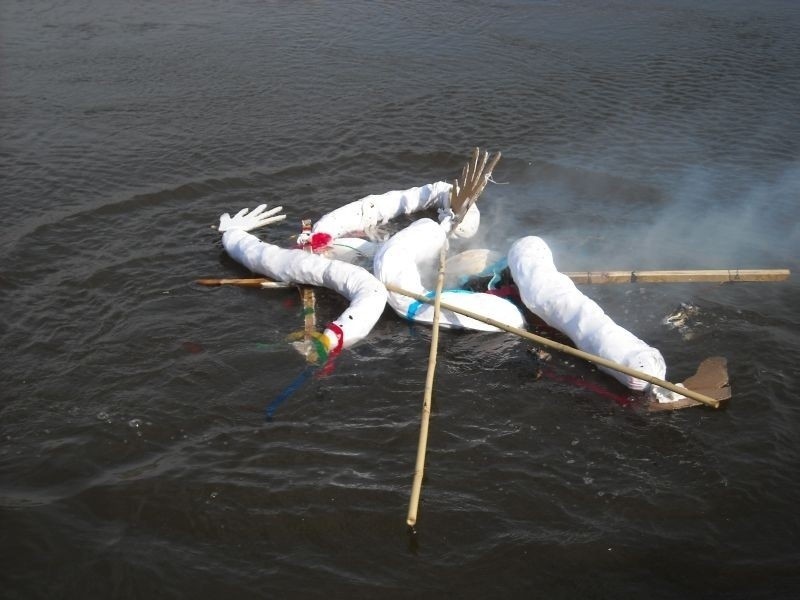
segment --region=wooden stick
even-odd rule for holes
[[[789,278],[791,272],[787,269],[736,269],[732,270],[667,270],[645,271],[610,271],[566,272],[565,274],[577,284],[643,283],[716,282],[747,282],[782,281]]]
[[[298,286],[303,304],[304,324],[304,342],[306,359],[308,363],[315,363],[317,356],[312,341],[313,334],[316,332],[315,297],[314,287],[310,286]]]
[[[304,340],[306,359],[308,363],[314,363],[317,357],[312,342],[313,335],[316,331],[315,298],[314,286],[300,285],[298,287],[302,299],[304,320]],[[312,224],[311,220],[303,220],[301,224],[303,232],[311,232]],[[314,252],[310,244],[303,248],[308,253]]]
[[[241,287],[262,288],[287,288],[296,287],[295,284],[290,283],[273,281],[265,278],[205,278],[201,279],[197,279],[195,283],[206,286],[210,286],[233,285]]]
[[[447,248],[446,239],[440,253],[440,262],[434,299],[432,301],[434,310],[429,358],[423,400],[419,438],[413,482],[407,517],[407,524],[413,530],[417,520],[418,507],[424,471],[430,415],[433,385],[438,347],[438,340],[441,305],[441,297],[444,281],[444,276]]]
[[[441,308],[496,327],[500,329],[553,349],[575,356],[604,367],[632,376],[693,399],[715,408],[719,408],[719,401],[715,399],[631,368],[615,362],[548,339],[518,328],[509,326],[494,319],[439,301]],[[432,300],[424,296],[403,289],[392,284],[385,284],[388,290],[413,298],[421,302],[431,304]]]

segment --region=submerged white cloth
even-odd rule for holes
[[[663,379],[666,373],[666,364],[660,352],[617,324],[593,301],[580,292],[570,278],[556,270],[550,249],[541,238],[530,236],[516,241],[509,250],[508,261],[510,270],[525,305],[549,325],[565,333],[580,349],[656,377]],[[631,389],[641,390],[648,386],[647,382],[604,367],[599,367]]]
[[[393,236],[379,248],[375,256],[374,265],[375,276],[383,282],[393,284],[408,291],[422,295],[433,295],[422,282],[421,268],[428,264],[438,264],[441,248],[446,242],[447,234],[445,228],[430,219],[420,219]],[[443,302],[477,313],[514,327],[524,327],[525,322],[521,312],[513,303],[494,295],[456,290],[446,290],[441,297]],[[398,315],[409,320],[427,323],[433,322],[434,307],[397,293],[389,292],[388,302]],[[443,309],[440,314],[440,326],[447,328],[462,328],[485,331],[500,331],[495,327]]]
[[[251,270],[280,281],[327,287],[337,292],[350,301],[350,305],[333,323],[341,331],[341,340],[335,328],[327,327],[323,334],[329,343],[329,349],[347,348],[362,339],[369,333],[383,312],[387,296],[387,292],[383,284],[363,268],[340,261],[330,259],[299,249],[285,249],[263,242],[254,236],[240,229],[230,229],[223,234],[222,243],[231,257]]]

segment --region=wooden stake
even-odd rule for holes
[[[315,297],[314,287],[305,285],[298,286],[303,304],[304,326],[304,339],[306,359],[308,363],[315,363],[317,356],[312,341],[313,334],[316,332]],[[302,230],[310,234],[312,226],[311,220],[302,220]],[[314,253],[312,248],[309,243],[304,250],[310,253]]]
[[[414,476],[407,517],[407,525],[413,530],[417,520],[418,507],[424,471],[431,406],[432,393],[438,348],[438,340],[441,304],[441,297],[444,281],[445,264],[447,249],[446,240],[442,247],[440,255],[440,261],[435,294],[433,301],[434,311],[429,358],[423,400],[420,429]]]
[[[631,368],[615,362],[548,339],[518,328],[507,325],[496,320],[440,301],[441,308],[479,321],[553,349],[575,356],[604,367],[632,376],[693,399],[715,408],[719,408],[719,401],[715,399]],[[432,300],[425,296],[408,291],[392,284],[385,284],[388,290],[413,298],[421,302],[431,304]]]

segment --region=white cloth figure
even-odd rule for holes
[[[550,249],[541,238],[530,236],[516,241],[509,250],[508,261],[511,275],[519,290],[521,298],[526,306],[549,325],[563,332],[582,350],[605,358],[661,379],[666,375],[666,364],[660,352],[617,324],[593,301],[580,292],[570,278],[556,270]],[[644,381],[601,366],[600,368],[633,390],[644,390],[649,384]]]
[[[219,229],[223,233],[222,244],[231,257],[251,270],[280,281],[326,287],[344,296],[350,303],[347,309],[325,328],[322,339],[328,353],[336,353],[343,348],[347,348],[367,336],[385,309],[387,293],[383,284],[363,268],[340,261],[330,259],[299,249],[284,249],[262,241],[246,231],[262,225],[265,220],[251,217],[252,213],[258,213],[261,206],[249,213],[245,210],[233,217],[226,214],[221,217]]]
[[[449,207],[450,184],[439,182],[425,186],[370,196],[348,204],[322,217],[313,228],[314,234],[335,241],[345,235],[367,230],[399,216],[430,209],[439,209],[439,223],[427,218],[420,219],[369,251],[362,247],[356,250],[364,256],[374,250],[373,275],[361,267],[298,249],[284,249],[262,241],[246,232],[279,219],[284,215],[271,216],[281,208],[265,211],[265,204],[248,213],[246,208],[233,217],[226,214],[221,217],[219,230],[223,233],[223,244],[230,256],[251,270],[281,281],[326,287],[339,293],[350,301],[349,307],[325,329],[322,337],[327,350],[337,352],[365,338],[379,319],[387,301],[397,314],[408,320],[430,323],[433,318],[433,307],[397,293],[388,293],[383,283],[390,283],[417,294],[433,296],[423,283],[421,268],[436,261],[449,236],[469,237],[477,231],[481,215],[474,204],[460,224],[453,228],[453,212]],[[557,271],[549,248],[539,237],[524,237],[514,243],[508,254],[508,266],[524,304],[548,324],[569,336],[578,348],[662,379],[667,371],[660,352],[617,324],[593,301],[581,293],[570,279]],[[526,326],[522,312],[512,303],[495,295],[447,289],[442,295],[442,301],[518,328]],[[443,309],[440,316],[441,326],[490,331],[498,331],[495,327]],[[643,390],[648,384],[642,380],[600,367],[631,389]]]

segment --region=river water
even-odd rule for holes
[[[157,2],[5,0],[0,9],[0,199],[2,203],[0,457],[0,596],[7,598],[320,598],[325,597],[788,598],[800,590],[800,454],[798,272],[800,181],[800,5],[795,2],[613,0],[456,2]],[[442,332],[418,533],[410,537],[405,520],[414,466],[430,333],[387,312],[366,341],[340,356],[333,373],[304,380],[266,423],[263,410],[304,373],[305,363],[285,339],[303,326],[298,292],[198,287],[195,278],[248,275],[224,254],[213,226],[221,213],[258,203],[283,204],[289,219],[258,233],[288,247],[301,222],[365,195],[454,178],[474,145],[504,153],[482,200],[484,242],[501,250],[522,234],[544,236],[562,269],[790,268],[794,276],[785,282],[726,284],[644,284],[583,287],[615,319],[663,351],[670,381],[683,381],[708,355],[727,357],[734,397],[724,409],[697,408],[651,415],[615,381],[574,358],[556,355],[543,366],[529,343],[505,334]],[[318,293],[320,320],[333,318],[345,304],[332,292]],[[663,323],[683,302],[697,311],[680,329]]]

